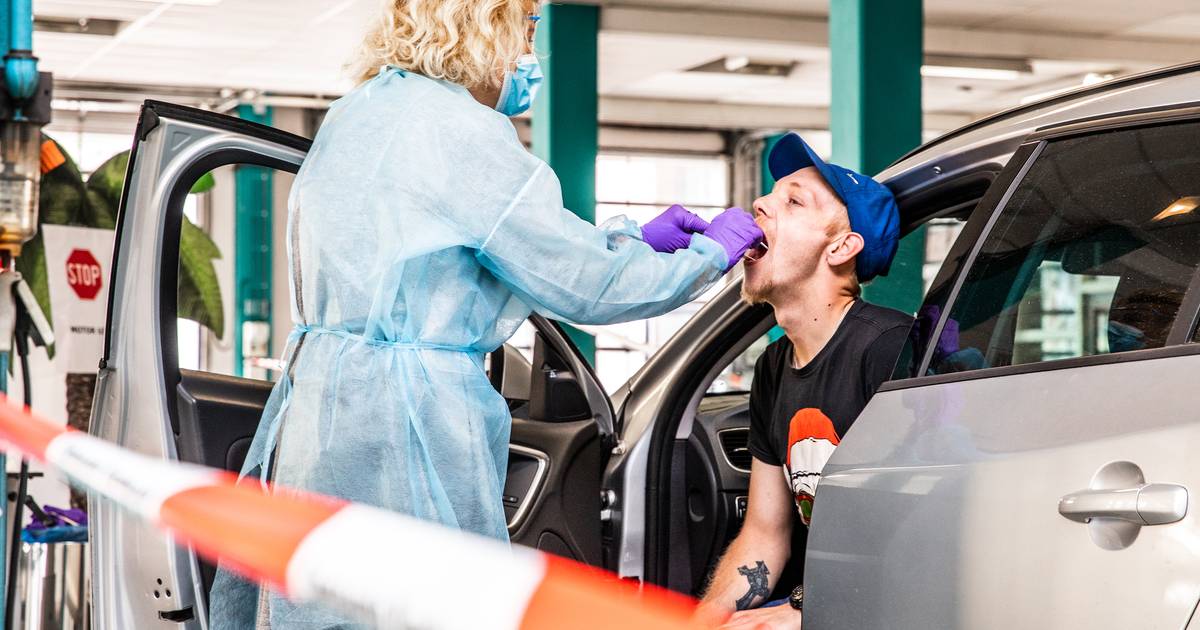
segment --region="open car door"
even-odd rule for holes
[[[252,165],[296,173],[310,145],[310,140],[232,117],[150,100],[143,107],[130,160],[118,219],[104,358],[101,362],[90,433],[150,456],[239,471],[272,387],[272,382],[179,369],[176,329],[180,234],[184,200],[196,179],[221,166]],[[514,416],[508,478],[503,498],[513,541],[593,564],[600,564],[600,479],[613,432],[613,411],[593,372],[561,329],[552,322],[532,316],[533,340],[530,358],[507,345],[488,356],[492,381],[508,400]],[[215,569],[156,530],[107,501],[91,499],[94,629],[203,628],[207,614],[207,596]]]

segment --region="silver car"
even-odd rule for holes
[[[1200,446],[1200,415],[1190,397],[1193,368],[1200,374],[1200,345],[1195,345],[1200,307],[1200,65],[1189,65],[1107,82],[979,121],[915,150],[880,175],[898,196],[905,229],[957,234],[934,278],[894,377],[871,401],[826,466],[806,552],[806,628],[1179,628],[1188,626],[1200,597],[1200,534],[1188,492],[1200,484],[1200,467],[1187,464]],[[752,365],[774,323],[770,309],[741,304],[736,280],[705,307],[620,390],[607,393],[558,324],[535,317],[532,361],[508,346],[490,355],[491,379],[513,408],[512,451],[504,499],[512,540],[683,592],[698,593],[707,572],[741,525],[748,490],[748,378],[732,379]],[[220,165],[251,164],[295,173],[310,141],[240,120],[159,102],[145,103],[119,218],[106,347],[95,402],[92,433],[149,455],[238,470],[272,384],[179,369],[176,354],[176,289],[183,200],[193,181]],[[92,501],[95,628],[203,628],[213,569],[189,551],[104,501]],[[464,598],[474,587],[464,566]]]

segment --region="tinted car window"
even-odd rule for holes
[[[1200,124],[1188,123],[1112,131],[1051,142],[1032,166],[984,240],[935,346],[929,372],[936,374],[1163,347],[1200,259]],[[920,315],[929,324],[941,317],[940,309],[928,306]]]

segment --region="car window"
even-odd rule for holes
[[[769,344],[783,335],[782,330],[776,327],[756,340],[727,366],[721,372],[708,388],[707,393],[712,394],[735,393],[750,393],[756,362],[766,349]]]
[[[1200,123],[1186,123],[1111,131],[1050,142],[1024,178],[986,236],[947,317],[933,353],[929,372],[937,374],[1164,347],[1200,260],[1200,212]],[[923,307],[914,336],[928,335],[942,314],[937,307]]]

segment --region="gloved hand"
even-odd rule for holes
[[[684,249],[688,247],[693,233],[703,233],[709,227],[709,223],[680,205],[676,204],[672,206],[642,227],[643,240],[656,251],[662,253],[672,253],[679,249]]]
[[[716,217],[703,234],[722,245],[729,257],[729,261],[725,271],[728,271],[738,263],[749,249],[764,239],[765,235],[756,223],[751,215],[740,208],[735,207],[726,210]]]

